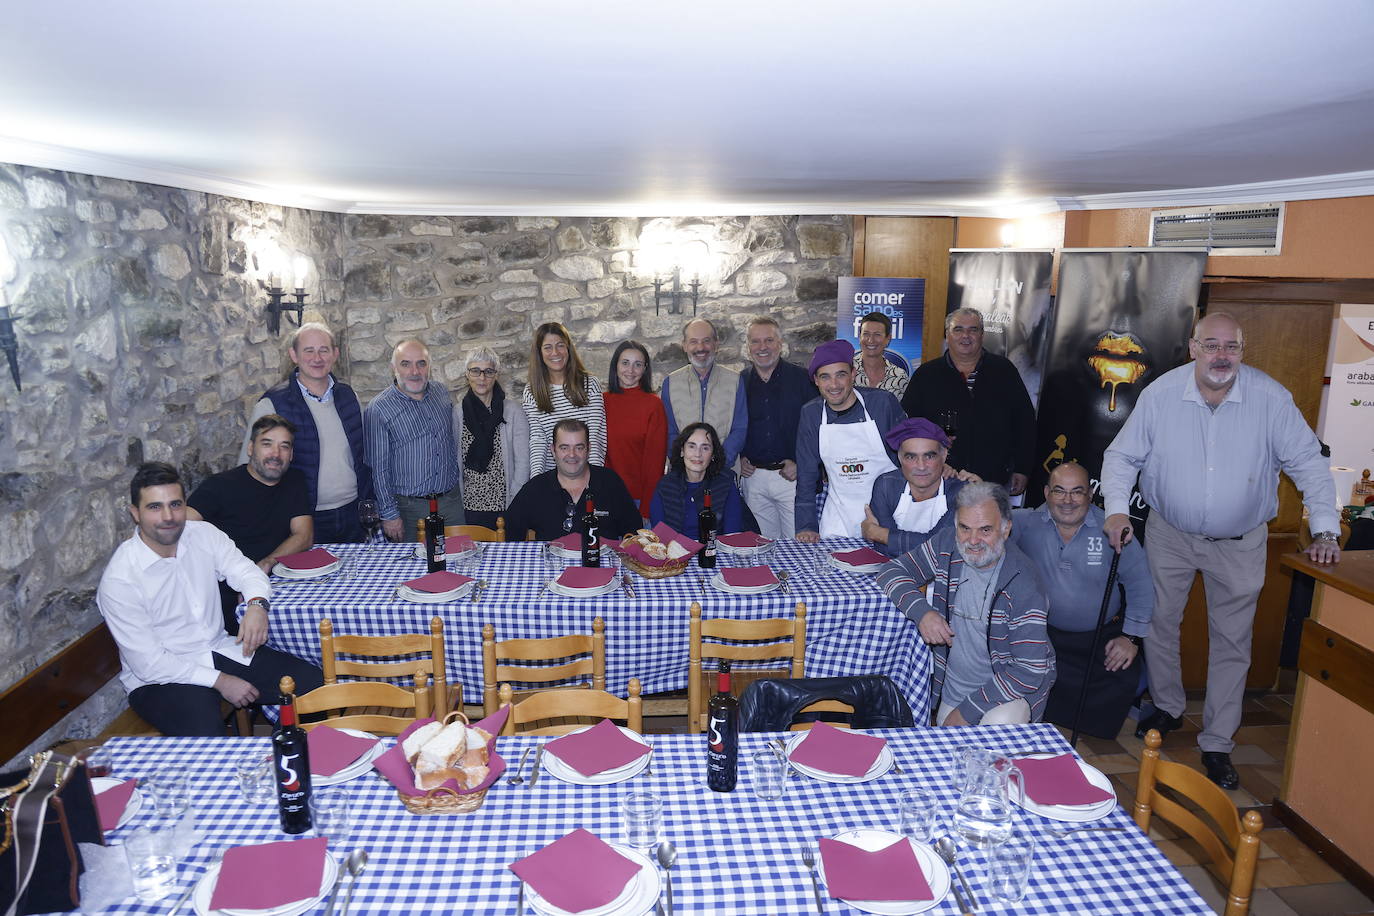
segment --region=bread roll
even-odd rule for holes
[[[421,748],[443,728],[442,722],[432,721],[411,733],[404,741],[402,745],[403,754],[410,765],[414,767]]]

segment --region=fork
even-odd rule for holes
[[[1117,826],[1104,826],[1086,825],[1071,827],[1045,826],[1044,831],[1055,838],[1063,839],[1069,835],[1078,832],[1125,832],[1128,828]]]
[[[650,741],[648,745],[650,752],[648,762],[645,771],[647,775],[653,775],[653,760],[656,753],[655,745]]]
[[[176,900],[167,916],[175,916],[186,902],[190,899],[199,883],[199,878],[192,881],[191,886]],[[222,860],[225,853],[225,849],[220,849],[213,854],[206,864],[205,868],[205,872],[219,864]]]
[[[802,848],[801,855],[804,864],[810,872],[813,885],[813,889],[818,912],[823,914],[825,910],[821,896],[815,863],[815,858],[809,846]]]

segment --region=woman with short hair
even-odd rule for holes
[[[712,508],[717,518],[717,534],[728,534],[746,530],[758,532],[757,522],[741,498],[734,473],[724,465],[725,452],[712,424],[699,422],[686,426],[671,445],[669,470],[658,483],[651,503],[649,519],[652,524],[663,522],[677,532],[697,537],[697,517],[704,505],[706,492],[711,494]]]
[[[490,347],[480,346],[468,353],[465,362],[468,389],[452,411],[453,434],[460,453],[465,521],[495,529],[497,517],[503,515],[516,494],[530,476],[528,447],[529,427],[524,411],[509,398],[499,382],[500,358]]]
[[[667,451],[667,421],[663,401],[654,394],[651,363],[647,348],[637,341],[627,340],[619,344],[614,352],[609,370],[608,389],[603,396],[607,428],[607,452],[606,467],[615,470],[636,502],[643,517],[647,517],[655,488],[663,473]]]
[[[522,398],[522,406],[529,423],[530,474],[535,476],[553,468],[554,463],[551,448],[553,426],[561,419],[578,419],[586,423],[590,430],[589,459],[591,463],[604,466],[606,459],[606,421],[601,389],[596,379],[587,373],[567,329],[558,322],[548,322],[537,327],[531,346],[528,383]]]

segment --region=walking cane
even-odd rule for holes
[[[1110,565],[1106,588],[1104,592],[1091,650],[1088,659],[1073,721],[1072,733],[1070,741],[1071,747],[1075,747],[1079,736],[1078,728],[1085,705],[1091,678],[1101,646],[1101,639],[1116,581],[1120,552],[1114,552]]]

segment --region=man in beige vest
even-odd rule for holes
[[[670,445],[683,427],[695,422],[710,423],[723,443],[727,468],[733,466],[743,447],[747,433],[748,416],[745,392],[738,372],[715,364],[718,337],[714,324],[700,317],[689,320],[683,329],[682,345],[690,364],[673,372],[663,380],[661,392],[668,423],[668,441]]]

